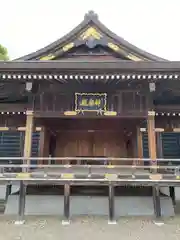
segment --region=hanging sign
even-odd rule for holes
[[[75,93],[75,111],[90,111],[106,111],[107,95],[106,93]]]

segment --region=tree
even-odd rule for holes
[[[8,52],[7,49],[0,44],[0,60],[9,60]]]

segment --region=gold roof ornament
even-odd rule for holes
[[[102,35],[97,31],[98,30],[93,27],[89,27],[86,31],[81,34],[80,37],[81,40],[85,40],[91,37],[93,37],[95,39],[100,40],[102,37]]]

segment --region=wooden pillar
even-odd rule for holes
[[[156,219],[159,219],[161,216],[161,208],[160,195],[159,186],[153,186],[152,193],[153,191],[153,200],[154,208],[154,212]]]
[[[155,121],[155,112],[153,111],[149,111],[148,114],[147,126],[148,130],[148,141],[149,153],[149,157],[151,160],[152,173],[156,175],[157,171],[157,153],[156,140]],[[154,185],[152,188],[153,201],[154,205],[154,210],[155,216],[158,220],[161,216],[161,207],[160,196],[160,192],[159,185]]]
[[[141,133],[139,126],[137,129],[137,152],[138,158],[142,158],[143,160],[143,140],[142,131]],[[143,161],[140,161],[139,159],[138,163],[139,165],[143,165]]]
[[[25,220],[24,218],[25,212],[26,196],[26,186],[23,181],[20,181],[19,199],[18,210],[18,218],[16,222],[15,220],[15,224],[19,225],[24,224]]]
[[[40,134],[39,143],[38,156],[40,157],[44,157],[44,153],[45,149],[44,150],[45,146],[45,128],[43,127],[42,126]],[[41,160],[37,163],[39,164],[43,164],[43,160]]]
[[[50,151],[49,153],[50,148],[49,150],[50,142],[50,133],[46,127],[44,127],[44,142],[43,153],[43,157],[49,157],[50,155]],[[43,160],[43,164],[48,164],[49,162],[49,160]]]
[[[33,111],[27,111],[26,114],[26,126],[25,133],[24,150],[24,157],[27,158],[25,161],[27,164],[30,164],[30,160],[27,159],[30,157],[31,157],[32,144],[32,140],[33,126],[33,119],[34,121]]]
[[[114,188],[114,184],[113,186],[110,182],[109,187],[109,193],[108,197],[109,203],[109,217],[108,224],[116,224],[115,217],[115,203]]]
[[[147,127],[148,131],[148,141],[149,153],[149,157],[151,160],[153,165],[156,165],[157,164],[156,157],[157,159],[156,146],[156,140],[155,123],[155,112],[153,111],[148,111]]]
[[[63,225],[68,225],[70,222],[70,184],[66,183],[65,185],[64,183],[64,220],[62,222]]]

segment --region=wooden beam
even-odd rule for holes
[[[146,116],[146,112],[142,112],[140,114],[138,111],[124,112],[118,113],[117,116],[113,116],[97,115],[97,112],[85,112],[84,115],[80,114],[78,114],[74,116],[70,116],[64,115],[64,112],[60,111],[36,111],[34,115],[36,119],[37,118],[67,118],[65,119],[69,118],[80,119],[85,117],[85,116],[92,119],[93,118],[101,119],[104,118],[113,118],[120,119],[124,118],[133,119],[133,118],[146,119],[147,115]]]
[[[26,131],[26,127],[18,127],[17,130],[20,131]],[[38,132],[41,132],[42,128],[43,127],[35,127],[34,130]]]
[[[158,133],[164,132],[169,133],[167,132],[172,133],[172,132],[176,133],[180,132],[180,128],[172,128],[172,131],[171,129],[169,130],[170,129],[159,128],[155,128],[155,132]],[[140,131],[143,132],[147,132],[147,129],[145,128],[140,128]]]
[[[26,131],[26,127],[0,127],[0,131],[23,131],[21,132]],[[41,131],[41,127],[35,127],[35,131]]]
[[[180,132],[180,128],[173,128],[173,132],[178,132],[176,133]]]
[[[9,127],[0,127],[0,131],[9,131]]]
[[[149,156],[153,162],[152,164],[155,165],[157,164],[156,160],[157,156],[156,149],[156,140],[155,123],[155,112],[153,111],[149,111],[148,114],[147,124],[148,134],[148,142],[149,152]]]
[[[163,128],[155,128],[155,132],[164,132],[166,130]]]
[[[15,103],[11,104],[12,103],[1,103],[0,106],[0,112],[9,112],[20,115],[23,114],[24,111],[25,113],[28,106],[27,103],[23,103],[19,104]]]
[[[155,132],[164,132],[166,130],[163,128],[155,128]],[[145,128],[140,128],[140,131],[143,132],[147,132],[149,130]],[[180,129],[179,128],[179,130],[180,130]]]
[[[27,111],[26,114],[26,128],[25,133],[24,150],[24,157],[27,158],[25,162],[28,164],[30,164],[30,160],[27,159],[31,157],[32,143],[32,138],[33,128],[34,116],[33,111]]]

